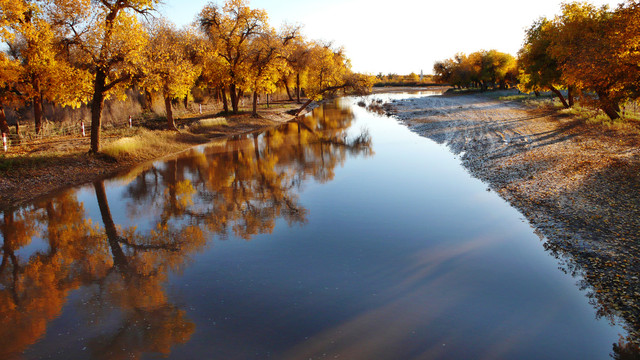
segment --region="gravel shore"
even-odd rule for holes
[[[628,347],[637,348],[640,342],[640,136],[637,131],[610,130],[600,125],[589,125],[569,115],[563,115],[552,109],[534,109],[520,103],[497,100],[481,95],[435,96],[397,101],[387,105],[387,109],[415,132],[447,146],[462,159],[463,164],[472,175],[480,179],[520,211],[545,242],[545,248],[559,259],[563,270],[575,276],[579,287],[585,290],[599,317],[622,322],[630,334],[624,341]]]

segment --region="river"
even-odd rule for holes
[[[375,114],[355,104],[362,99],[346,98],[324,104],[302,119],[259,134],[249,134],[196,147],[180,155],[140,167],[127,174],[68,190],[1,216],[2,262],[0,269],[0,358],[109,359],[141,358],[210,359],[436,359],[606,359],[625,331],[610,318],[598,315],[586,296],[581,276],[571,272],[571,259],[547,252],[543,242],[519,212],[469,174],[448,148],[415,134],[389,116]],[[374,94],[364,101],[396,99],[429,94]]]

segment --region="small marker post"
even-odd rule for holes
[[[7,152],[8,148],[7,144],[7,140],[6,133],[2,133],[2,140],[3,144],[4,152]]]
[[[199,104],[199,114],[202,114],[202,104]]]
[[[82,137],[85,137],[86,135],[85,130],[85,126],[83,121],[81,121],[81,131]]]
[[[130,115],[128,119],[129,123],[129,126],[131,129],[132,125],[132,118]]]

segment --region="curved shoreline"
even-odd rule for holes
[[[553,111],[528,108],[518,103],[494,100],[482,95],[459,96],[436,96],[398,101],[388,105],[389,110],[416,133],[448,146],[451,151],[461,155],[462,163],[471,174],[484,182],[524,215],[540,236],[547,238],[544,247],[560,260],[565,271],[583,277],[579,285],[587,290],[587,296],[596,308],[598,316],[624,319],[629,335],[627,341],[640,346],[640,198],[640,135],[605,129]]]

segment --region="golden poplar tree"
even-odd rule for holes
[[[320,100],[328,94],[335,95],[338,90],[359,94],[368,93],[375,82],[375,76],[354,73],[351,69],[351,64],[349,59],[345,56],[343,48],[332,48],[331,44],[312,43],[310,47],[309,53],[305,92],[309,100],[298,110],[298,114],[313,101]]]
[[[210,3],[202,9],[198,17],[198,21],[201,28],[207,36],[221,59],[220,64],[229,83],[228,88],[233,112],[237,113],[239,109],[239,101],[245,90],[251,86],[246,82],[250,71],[251,44],[267,26],[267,13],[260,9],[251,9],[246,0],[228,0],[221,9],[217,4]]]
[[[16,88],[19,82],[20,75],[22,68],[17,60],[11,59],[3,53],[0,53],[0,132],[8,134],[10,132],[5,113],[5,106],[9,104],[13,104],[16,100],[18,94]]]
[[[43,101],[47,100],[61,106],[71,106],[76,107],[87,100],[82,90],[83,71],[72,67],[61,52],[63,48],[60,43],[59,33],[56,28],[62,25],[55,16],[60,14],[52,12],[48,2],[42,1],[12,0],[8,2],[4,1],[0,2],[0,7],[4,20],[1,25],[4,29],[1,34],[3,39],[8,45],[10,54],[20,65],[19,77],[13,88],[14,94],[18,95],[23,105],[29,104],[33,106],[36,133],[40,133],[43,117]]]
[[[298,37],[298,27],[285,27],[278,33],[272,28],[265,26],[264,30],[251,42],[250,51],[250,65],[248,74],[250,80],[250,86],[253,91],[253,98],[252,115],[257,117],[257,100],[259,92],[271,93],[275,91],[283,69],[288,68],[288,64],[286,60],[286,52],[289,51],[290,44]]]
[[[194,35],[185,30],[178,30],[166,20],[161,19],[150,23],[148,27],[149,40],[145,52],[147,66],[140,82],[145,91],[160,93],[164,99],[168,128],[172,130],[177,130],[172,113],[172,100],[186,98],[201,72],[201,67],[192,58],[190,51],[200,52],[202,50],[190,48],[189,45]]]
[[[637,82],[640,77],[638,42],[640,39],[640,5],[634,1],[628,1],[611,10],[606,6],[600,7],[580,2],[566,3],[562,5],[562,13],[551,20],[534,26],[529,30],[527,40],[521,52],[521,69],[525,82],[534,84],[541,79],[546,82],[547,77],[559,82],[570,90],[574,89],[582,93],[581,101],[592,103],[598,107],[612,120],[620,118],[620,104],[628,100],[634,100],[640,98],[640,87]],[[588,94],[597,94],[596,99]]]
[[[563,86],[562,79],[562,72],[557,60],[549,54],[549,49],[552,44],[554,33],[553,23],[545,18],[537,20],[526,32],[525,42],[518,54],[519,83],[518,88],[525,92],[536,92],[549,89],[557,96],[566,108],[572,106],[572,96],[568,102],[560,91]]]
[[[144,54],[147,38],[144,29],[138,20],[138,16],[146,15],[153,11],[159,0],[100,0],[96,1],[82,0],[75,2],[68,0],[56,0],[59,11],[74,20],[65,22],[71,56],[78,66],[89,70],[91,74],[91,152],[100,152],[101,115],[105,99],[114,96],[122,99],[126,97],[124,91],[137,75],[143,72],[146,64]]]

